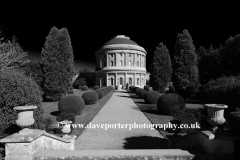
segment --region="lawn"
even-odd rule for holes
[[[145,103],[145,101],[134,93],[131,93],[129,90],[129,95],[135,103],[139,108],[151,122],[153,124],[169,124],[169,122],[174,118],[171,116],[165,115],[161,115],[158,110],[157,108],[157,104],[149,104]],[[187,101],[186,106],[186,111],[194,112],[198,112],[199,108],[200,108],[204,105],[198,103],[197,101]],[[158,130],[163,137],[168,138],[168,135],[172,135],[174,134],[168,131],[169,130],[158,129]]]
[[[91,122],[98,113],[111,97],[114,92],[115,91],[111,91],[105,96],[101,99],[98,100],[96,104],[90,105],[85,105],[81,115],[75,117],[75,124],[84,124],[84,126],[85,126]],[[55,123],[56,125],[56,118],[59,112],[58,109],[58,102],[42,102],[42,106],[44,110],[44,114],[43,117],[46,118],[50,117]],[[84,130],[84,128],[76,128],[70,133],[72,134],[77,136],[77,137],[81,135]],[[77,95],[82,96],[83,93],[88,91],[83,91],[76,89],[75,91],[74,89],[74,94]],[[94,91],[91,89],[87,90],[90,91]]]

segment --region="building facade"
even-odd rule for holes
[[[99,87],[112,85],[112,86],[116,87],[120,85],[124,87],[134,85],[134,86],[143,87],[146,83],[146,57],[147,53],[144,48],[140,46],[128,37],[123,35],[120,35],[113,38],[103,45],[100,49],[95,52],[96,62],[95,80],[95,84],[101,86]]]

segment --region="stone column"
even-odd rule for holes
[[[124,52],[124,66],[126,66],[126,52]]]
[[[133,85],[136,86],[136,73],[134,73],[134,74],[133,83],[134,81]]]
[[[115,53],[115,66],[117,66],[117,53]]]
[[[108,53],[105,54],[106,58],[106,63],[107,63],[106,67],[110,66],[109,65],[108,58]]]
[[[115,71],[115,86],[117,86],[117,73]]]
[[[140,53],[140,67],[142,67],[142,55]]]
[[[140,82],[140,87],[142,87],[142,73],[140,73],[140,81],[139,84]]]
[[[136,57],[135,59],[135,53],[133,53],[133,68],[135,65],[135,61]]]
[[[127,83],[127,72],[125,72],[125,86]]]

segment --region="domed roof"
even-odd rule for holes
[[[130,38],[124,35],[119,35],[115,37],[114,37],[110,40],[104,44],[104,46],[108,45],[121,44],[136,45],[138,46],[139,45],[135,42],[131,40],[130,39]]]

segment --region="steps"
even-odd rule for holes
[[[39,153],[34,156],[34,160],[60,160],[58,159],[67,160],[119,160],[150,160],[190,160],[194,158],[194,155],[189,153],[190,152],[178,149],[153,149],[151,150],[86,150],[64,151],[44,151]]]

